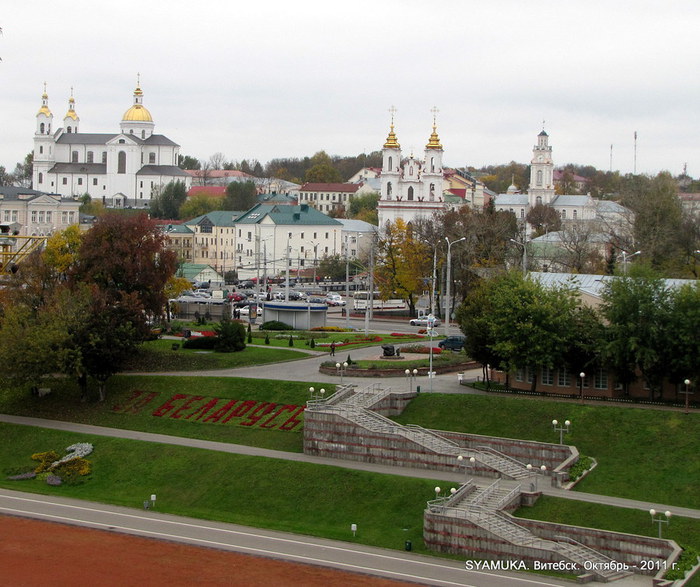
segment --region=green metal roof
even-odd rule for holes
[[[305,204],[293,206],[289,205],[280,205],[258,204],[237,219],[235,224],[259,224],[265,217],[269,217],[275,225],[295,225],[306,226],[310,225],[343,226],[340,222]]]
[[[200,215],[184,223],[187,225],[197,225],[206,218],[210,221],[213,226],[233,227],[243,212],[239,211],[213,211],[204,215]]]
[[[187,279],[192,280],[201,274],[204,270],[209,269],[215,272],[214,268],[209,265],[205,264],[182,263],[178,269],[177,274],[178,277],[183,277]]]

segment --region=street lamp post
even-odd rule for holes
[[[669,524],[672,513],[669,511],[664,512],[665,519],[660,516],[656,519],[655,517],[657,513],[653,508],[649,510],[652,520],[652,524],[657,523],[659,527],[658,528],[658,537],[662,539],[662,524]]]
[[[627,276],[628,268],[628,260],[633,257],[637,255],[640,255],[642,251],[640,250],[639,250],[629,255],[626,251],[622,251],[621,254],[623,261],[623,274]]]
[[[427,325],[429,336],[430,345],[429,346],[429,370],[428,375],[430,383],[430,392],[434,391],[433,390],[433,379],[434,375],[433,368],[433,349],[432,345],[435,323],[435,317],[432,313],[427,316]]]
[[[417,378],[418,370],[413,368],[412,372],[410,369],[406,369],[405,372],[406,378],[407,376],[408,388],[409,392],[411,392],[413,388],[413,381],[414,383],[416,376]]]
[[[563,444],[563,436],[565,433],[568,434],[570,430],[571,422],[570,420],[565,420],[562,426],[559,426],[559,421],[555,419],[551,421],[554,430],[560,432],[560,439],[559,444]]]
[[[465,471],[465,480],[467,479],[469,474],[469,470],[468,466],[474,467],[476,460],[474,456],[468,458],[470,459],[465,459],[464,455],[458,455],[457,459],[458,463],[458,467],[464,465]]]
[[[450,319],[450,314],[451,310],[450,305],[451,257],[451,246],[459,242],[466,240],[466,236],[451,242],[450,242],[448,237],[444,237],[448,245],[447,256],[446,290],[445,303],[445,335],[449,337]]]
[[[336,363],[336,368],[340,376],[340,383],[342,386],[343,382],[343,376],[347,369],[348,365],[347,361],[342,363]]]
[[[579,375],[579,390],[580,400],[582,404],[584,402],[583,395],[583,389],[584,381],[586,376],[585,372],[580,372]]]
[[[688,378],[684,380],[685,387],[685,391],[679,393],[681,393],[685,395],[685,414],[689,414],[689,395],[693,393],[689,389],[691,382]]]
[[[532,464],[527,464],[526,467],[527,471],[534,476],[534,483],[531,483],[531,488],[534,492],[538,490],[538,471],[540,471],[543,476],[546,474],[547,467],[544,464],[539,467],[539,469],[535,468]]]

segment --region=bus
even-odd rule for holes
[[[407,310],[407,305],[404,300],[397,298],[382,300],[378,291],[375,291],[372,296],[372,305],[373,311],[403,310]],[[352,294],[353,302],[353,309],[357,311],[366,311],[369,305],[370,292],[366,291],[359,291]]]

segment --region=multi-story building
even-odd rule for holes
[[[344,183],[303,183],[299,189],[298,194],[298,200],[299,204],[306,204],[324,213],[343,212],[345,211],[356,194],[361,193],[362,184]]]
[[[65,230],[68,226],[80,223],[79,210],[80,202],[72,198],[65,198],[57,194],[50,194],[26,188],[4,186],[0,186],[0,221],[4,224],[18,224],[19,236],[48,236],[58,231]]]
[[[82,133],[79,128],[80,120],[75,109],[75,100],[71,93],[67,112],[63,119],[63,127],[53,130],[53,113],[49,108],[46,89],[42,96],[42,104],[36,116],[33,158],[33,188],[59,194],[65,198],[87,194],[108,206],[119,207],[148,207],[151,197],[165,185],[172,181],[182,181],[189,188],[192,178],[178,166],[179,145],[163,135],[154,134],[154,124],[151,114],[143,105],[143,92],[137,84],[134,94],[134,103],[123,115],[118,133]]]

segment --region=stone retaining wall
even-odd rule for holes
[[[555,552],[529,547],[514,545],[484,529],[466,518],[457,518],[426,510],[424,514],[424,540],[427,547],[435,551],[459,555],[474,559],[524,561],[530,569],[535,561],[559,562],[563,557]],[[512,518],[519,525],[528,529],[541,538],[555,540],[555,537],[566,536],[599,552],[618,562],[638,566],[645,561],[653,563],[647,568],[629,569],[634,572],[652,575],[658,574],[654,567],[666,563],[669,569],[680,551],[678,545],[673,541],[560,524]],[[574,574],[585,574],[588,570],[582,569]]]

